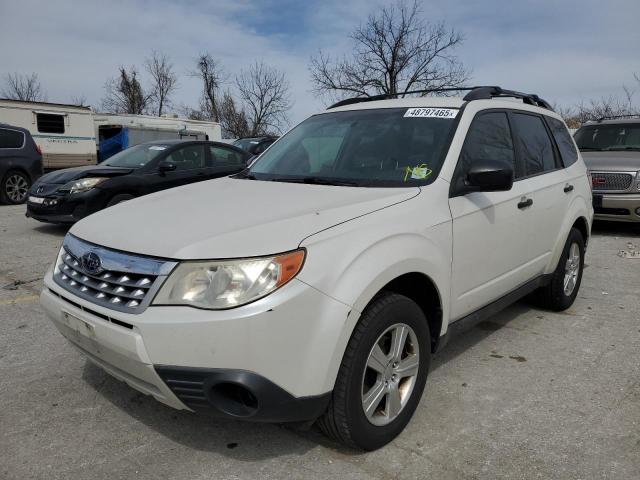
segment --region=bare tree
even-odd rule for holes
[[[1,92],[2,96],[8,99],[27,101],[46,101],[46,95],[42,88],[37,74],[26,75],[17,73],[10,73],[5,76],[5,84]]]
[[[218,122],[219,120],[219,111],[218,100],[219,88],[226,79],[225,75],[218,61],[213,58],[209,53],[202,53],[197,60],[197,69],[189,75],[201,79],[203,88],[201,100],[201,110],[207,119]]]
[[[279,132],[288,124],[287,111],[291,108],[290,95],[290,87],[284,73],[261,62],[256,62],[247,70],[242,72],[236,78],[236,87],[244,106],[244,111],[250,130],[250,135],[260,135]]]
[[[462,44],[463,38],[461,34],[441,23],[432,24],[420,19],[421,12],[416,0],[412,5],[401,0],[394,6],[385,7],[375,15],[370,15],[365,24],[358,27],[350,36],[353,42],[353,54],[340,60],[333,60],[321,51],[317,57],[312,57],[310,68],[315,93],[336,98],[346,96],[371,96],[377,94],[397,94],[401,96],[411,90],[462,86],[469,79],[469,73],[454,54],[455,48]]]
[[[226,91],[223,95],[219,108],[220,121],[223,131],[235,138],[245,137],[252,135],[252,130],[249,125],[245,112],[237,107],[236,103],[229,91]]]
[[[170,106],[170,98],[177,88],[177,76],[173,69],[173,67],[166,55],[153,51],[151,57],[146,60],[145,67],[152,79],[153,83],[150,95],[157,109],[156,111],[158,116],[161,116],[165,107]]]
[[[119,67],[119,77],[108,80],[105,84],[106,95],[102,101],[102,107],[106,112],[136,114],[143,114],[149,104],[151,99],[151,95],[145,93],[140,83],[137,78],[137,70],[132,66],[129,72],[123,67]]]

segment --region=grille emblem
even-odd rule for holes
[[[85,272],[91,275],[97,275],[103,271],[100,258],[96,253],[92,252],[88,252],[83,255],[81,259],[82,261],[82,267]]]
[[[42,193],[42,192],[44,189],[44,187],[42,186],[38,186],[40,187],[37,187],[36,193]]]

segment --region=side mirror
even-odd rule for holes
[[[487,192],[494,191],[507,191],[511,189],[513,184],[514,170],[512,165],[506,161],[498,160],[480,160],[473,162],[467,174],[466,185],[473,191],[483,191]]]
[[[159,163],[158,168],[158,172],[162,174],[172,171],[176,170],[177,166],[173,163],[168,161],[163,161]]]

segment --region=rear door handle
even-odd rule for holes
[[[567,193],[568,193],[574,190],[574,186],[570,184],[566,184],[564,188],[564,192]]]
[[[525,200],[521,200],[517,205],[519,209],[523,209],[531,206],[532,204],[533,206],[533,199],[529,198]]]

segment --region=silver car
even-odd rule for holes
[[[574,138],[591,175],[593,190],[593,200],[596,219],[617,221],[640,222],[640,116],[625,116],[604,118],[586,123],[575,133]]]

